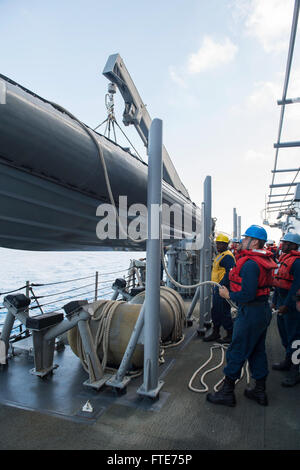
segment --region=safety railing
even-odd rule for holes
[[[292,168],[278,168],[279,150],[289,148],[300,146],[300,141],[285,142],[281,142],[281,138],[285,113],[285,106],[300,102],[300,97],[287,99],[287,94],[296,40],[300,4],[300,0],[295,0],[293,16],[287,61],[285,75],[283,90],[282,99],[277,101],[277,104],[281,106],[277,141],[274,145],[275,151],[274,169],[272,171],[272,180],[269,186],[270,190],[268,198],[265,205],[265,219],[273,213],[279,213],[290,210],[294,203],[294,198],[288,200],[287,197],[292,196],[292,192],[300,181],[299,182],[300,167]],[[289,181],[280,182],[278,179],[282,174],[293,174],[289,177]],[[287,160],[287,155],[285,152],[283,163],[285,167],[288,165]],[[293,162],[293,158],[289,161]],[[279,189],[279,193],[275,192]],[[286,190],[282,188],[288,188]]]
[[[93,301],[110,298],[114,292],[112,288],[113,283],[117,277],[123,277],[127,282],[132,280],[129,272],[129,268],[125,268],[110,272],[101,272],[97,271],[93,274],[88,276],[47,283],[39,283],[27,281],[20,287],[15,289],[8,289],[0,293],[0,333],[5,322],[6,309],[3,305],[3,299],[6,295],[18,293],[24,293],[32,301],[29,308],[30,316],[35,316],[47,313],[52,313],[61,311],[64,305],[76,298],[82,300]],[[17,339],[17,337],[22,336],[26,333],[24,325],[17,321],[13,329],[14,333],[11,339]]]

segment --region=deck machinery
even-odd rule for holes
[[[162,142],[162,127],[158,120],[152,120],[120,56],[116,54],[109,57],[103,73],[109,79],[108,94],[108,125],[114,127],[113,96],[118,86],[125,103],[123,121],[125,125],[134,125],[148,151],[149,161],[152,153],[152,166],[157,168],[156,179],[150,175],[151,166],[129,151],[85,125],[64,108],[40,97],[4,76],[0,76],[1,103],[0,110],[0,242],[2,247],[45,251],[121,250],[144,251],[147,243],[147,277],[141,288],[146,288],[145,303],[151,309],[157,292],[152,288],[157,279],[152,263],[160,263],[160,252],[154,256],[146,231],[137,238],[121,236],[124,226],[129,227],[135,221],[134,206],[152,207],[161,200],[161,247],[168,260],[166,296],[170,296],[170,288],[187,297],[199,299],[202,319],[199,325],[199,334],[204,334],[204,319],[209,320],[210,306],[210,288],[187,287],[210,279],[212,248],[213,221],[211,217],[211,177],[207,176],[204,183],[203,202],[200,210],[191,200]],[[4,304],[8,311],[0,342],[0,362],[6,364],[11,329],[16,319],[33,333],[35,367],[31,372],[41,377],[47,376],[55,367],[53,361],[55,338],[76,326],[82,342],[89,378],[86,384],[98,389],[108,382],[98,358],[87,321],[103,307],[107,318],[116,309],[118,293],[127,301],[132,298],[122,283],[116,282],[114,294],[108,309],[99,303],[90,307],[81,301],[65,305],[65,317],[60,313],[46,314],[32,320],[28,314],[28,299],[23,295],[6,296]],[[150,332],[143,304],[134,331],[120,365],[121,371],[109,384],[122,389],[127,386],[126,373],[132,351],[138,341],[145,342],[145,352],[148,339],[157,336],[156,325]],[[99,237],[98,226],[106,221],[110,204],[119,230],[116,237]],[[139,212],[139,224],[151,227],[155,216]],[[145,381],[151,382],[153,371],[144,357]],[[160,388],[156,384],[140,392],[156,397]],[[150,352],[152,364],[157,364],[157,343]],[[154,183],[161,190],[161,198],[151,189]],[[174,323],[182,323],[182,313],[178,313]],[[183,311],[178,297],[176,311]],[[161,176],[156,162],[161,157]],[[146,285],[153,273],[155,282]],[[152,298],[147,301],[147,293],[150,289]]]

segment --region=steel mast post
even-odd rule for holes
[[[211,210],[212,203],[211,180],[211,176],[207,176],[204,182],[204,191],[205,213],[205,240],[204,244],[205,248],[205,254],[204,277],[204,281],[208,281],[211,280],[212,259],[212,242],[211,237],[212,233]],[[210,313],[211,309],[211,289],[210,285],[204,285],[204,305],[205,317],[206,321],[209,321],[211,317]]]
[[[136,391],[140,395],[147,396],[151,398],[156,398],[164,382],[158,380],[159,352],[159,343],[160,325],[159,321],[160,301],[160,280],[161,258],[161,222],[162,216],[161,212],[162,192],[162,121],[158,119],[154,119],[151,125],[149,137],[148,168],[148,194],[147,198],[148,216],[148,225],[146,279],[145,306],[144,331],[144,380],[142,386]]]
[[[233,238],[236,238],[237,236],[237,215],[236,208],[233,208]]]
[[[211,176],[206,176],[204,183],[204,242],[202,252],[200,267],[201,271],[200,281],[202,282],[211,280],[211,265],[212,247],[211,234],[212,230],[211,213],[212,198],[211,197]],[[200,310],[199,323],[197,331],[199,335],[205,335],[204,321],[209,322],[211,317],[210,313],[211,309],[211,289],[210,285],[200,286]]]
[[[205,323],[204,325],[205,319],[205,301],[204,284],[198,287],[193,300],[198,297],[199,301],[199,318],[197,331],[198,335],[203,336],[205,335]],[[206,233],[206,226],[207,222],[206,213],[206,207],[205,202],[202,203],[204,224],[203,223],[204,237],[204,241],[202,249],[200,255],[200,270],[199,283],[203,283],[205,279],[205,269],[206,255],[205,257],[206,249],[206,239],[205,241]]]
[[[238,216],[237,221],[237,237],[240,241],[241,235],[241,216]]]

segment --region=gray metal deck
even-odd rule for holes
[[[133,380],[128,387],[127,395],[119,396],[109,389],[98,392],[85,388],[82,384],[86,377],[79,360],[69,349],[55,355],[55,360],[60,366],[49,379],[43,380],[29,374],[28,370],[32,367],[27,358],[19,357],[10,362],[9,367],[0,371],[0,449],[81,450],[232,450],[300,450],[300,417],[299,402],[300,384],[290,390],[279,385],[284,373],[270,371],[268,382],[269,407],[262,407],[243,396],[245,379],[236,388],[237,404],[235,408],[212,405],[206,401],[206,394],[194,393],[188,389],[187,385],[193,373],[209,356],[209,344],[202,341],[196,333],[196,325],[186,330],[186,342],[175,348],[168,349],[165,354],[166,362],[161,368],[161,378],[165,383],[158,402],[136,396],[135,392],[142,378]],[[267,344],[269,363],[282,358],[282,352],[274,317],[268,333]],[[222,373],[220,369],[208,375],[207,382],[212,385],[218,381]],[[82,406],[89,399],[95,411],[87,417],[81,410]],[[196,378],[194,386],[200,385]]]

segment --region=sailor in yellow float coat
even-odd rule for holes
[[[230,306],[228,302],[219,295],[219,290],[216,285],[213,292],[213,304],[211,312],[213,327],[211,334],[203,338],[204,341],[215,341],[220,339],[220,327],[222,326],[228,334],[218,342],[228,343],[231,341],[233,325]],[[228,249],[229,239],[225,234],[219,234],[216,239],[216,243],[218,254],[214,260],[212,270],[211,280],[219,284],[229,288],[229,271],[235,264],[235,259],[233,253]]]

